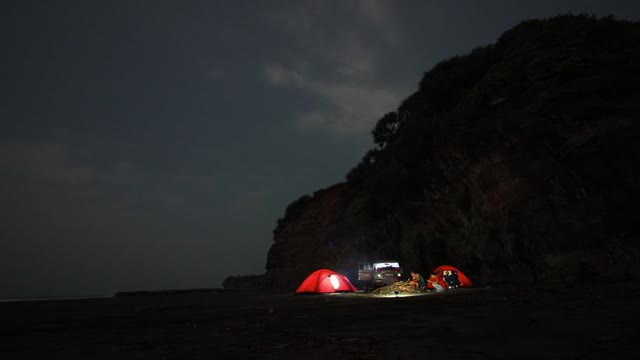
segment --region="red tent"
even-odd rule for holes
[[[310,274],[301,284],[296,291],[296,293],[324,293],[347,292],[355,292],[357,290],[344,275],[339,274],[334,271],[326,269],[320,269]]]
[[[446,271],[452,271],[456,272],[460,283],[459,287],[471,287],[473,284],[471,280],[464,274],[458,269],[452,266],[448,265],[442,265],[434,269],[431,276],[429,280],[436,282],[442,286],[446,289],[448,286],[443,277],[443,273]],[[434,288],[430,282],[427,282],[427,287],[432,289]]]

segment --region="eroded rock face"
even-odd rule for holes
[[[358,261],[390,257],[401,262],[404,269],[427,273],[444,262],[462,269],[476,284],[518,281],[591,281],[604,278],[640,277],[638,235],[640,188],[640,59],[640,24],[578,16],[564,16],[542,21],[528,21],[505,33],[495,45],[477,49],[468,55],[446,60],[424,75],[418,91],[403,102],[396,112],[385,115],[374,128],[375,148],[349,173],[347,182],[330,187],[304,199],[278,226],[267,262],[267,284],[278,287],[293,287],[316,268],[327,267],[353,276]]]
[[[285,224],[281,231],[274,235],[275,241],[268,254],[267,263],[267,283],[271,286],[281,288],[291,288],[298,285],[312,272],[321,268],[327,268],[342,272],[355,271],[355,265],[357,261],[366,259],[366,248],[363,243],[370,231],[362,206],[358,201],[346,202],[344,194],[346,184],[342,183],[317,192],[309,201],[298,216]]]

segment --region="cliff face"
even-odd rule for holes
[[[358,251],[364,252],[365,248],[361,240],[369,232],[368,228],[370,224],[366,219],[362,203],[352,202],[347,202],[344,196],[346,184],[337,184],[326,189],[316,192],[312,198],[302,198],[301,210],[291,219],[287,219],[281,228],[274,232],[274,243],[269,251],[267,261],[267,285],[282,288],[291,288],[298,285],[308,274],[320,268],[326,268],[348,270],[353,269],[358,260]]]
[[[442,262],[458,266],[477,282],[556,280],[569,281],[640,276],[640,253],[638,242],[640,175],[636,168],[640,162],[640,24],[581,16],[563,16],[545,20],[528,21],[503,34],[496,44],[476,49],[468,55],[445,60],[423,76],[418,91],[405,100],[398,109],[382,117],[373,130],[375,146],[347,176],[347,181],[301,199],[290,207],[274,232],[274,243],[267,258],[267,280],[272,286],[293,288],[310,272],[322,266],[353,273],[357,261],[383,257],[399,259],[406,269],[427,273]]]

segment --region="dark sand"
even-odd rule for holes
[[[401,298],[376,298],[365,294],[299,295],[244,291],[227,291],[120,297],[101,299],[0,303],[0,359],[271,359],[292,358],[315,359],[628,359],[640,357],[639,311],[637,307],[640,283],[618,283],[609,285],[573,286],[548,285],[525,288],[502,288],[466,289]]]

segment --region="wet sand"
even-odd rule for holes
[[[639,311],[636,304],[640,291],[639,283],[617,283],[586,286],[539,285],[534,287],[493,287],[478,289],[460,289],[443,293],[430,293],[409,297],[376,297],[364,294],[300,295],[252,291],[219,291],[131,296],[97,299],[0,303],[0,359],[280,359],[284,358],[333,359],[632,359],[640,352]]]

